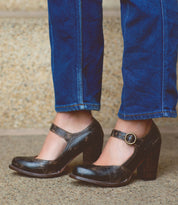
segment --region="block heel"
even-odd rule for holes
[[[161,146],[161,142],[160,139],[158,143],[157,141],[157,143],[152,149],[151,153],[147,154],[146,158],[145,159],[141,165],[137,168],[137,178],[145,180],[155,180],[157,176],[157,174],[159,159]]]
[[[97,160],[100,155],[102,151],[103,143],[103,139],[104,133],[102,132],[100,133],[98,133],[95,140],[87,147],[85,149],[83,152],[83,163],[87,164],[91,164]]]

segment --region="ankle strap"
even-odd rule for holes
[[[68,142],[69,141],[71,137],[71,133],[68,132],[64,130],[56,125],[52,123],[50,128],[50,132],[51,131],[56,134],[63,138]]]
[[[124,140],[128,145],[135,145],[133,144],[137,145],[141,145],[139,144],[143,141],[141,139],[137,138],[135,134],[133,133],[125,133],[118,130],[113,129],[111,133],[111,136]]]

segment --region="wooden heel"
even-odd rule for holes
[[[87,146],[83,152],[83,162],[89,164],[87,163],[91,164],[95,161],[97,160],[101,153],[102,152],[103,140],[104,133],[103,132],[99,134],[98,134],[95,140],[96,141],[93,141],[88,147]]]
[[[151,152],[152,153],[149,153],[146,157],[146,158],[142,164],[137,168],[137,177],[144,180],[155,180],[157,176],[157,172],[159,159],[161,144],[161,142],[157,142],[157,145],[154,146]]]

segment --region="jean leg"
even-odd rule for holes
[[[176,0],[121,0],[121,19],[124,43],[123,64],[122,69],[124,86],[123,84],[122,101],[118,115],[121,118],[127,120],[145,119],[161,117],[177,117],[176,107],[178,96],[176,86],[176,72],[177,50],[176,19],[177,5]]]
[[[100,110],[100,105],[102,78],[103,57],[104,49],[104,43],[102,23],[102,0],[52,0],[48,0],[49,28],[51,48],[51,62],[53,79],[55,98],[55,110],[58,112],[64,111],[85,110]]]

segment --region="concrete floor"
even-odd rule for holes
[[[166,129],[162,130],[163,140],[159,167],[158,178],[154,181],[149,181],[135,180],[130,184],[124,187],[116,188],[103,188],[94,186],[76,181],[68,177],[68,173],[71,171],[72,167],[81,162],[81,155],[71,163],[63,176],[57,178],[47,179],[42,179],[30,178],[17,174],[8,168],[8,166],[11,161],[12,157],[19,155],[33,155],[37,154],[43,142],[45,135],[25,135],[8,135],[8,131],[4,136],[1,131],[0,140],[0,157],[1,161],[0,168],[0,204],[3,205],[79,205],[126,205],[159,205],[176,205],[178,201],[178,156],[177,154],[178,146],[177,142],[178,138],[178,133],[176,130]],[[107,139],[109,135],[105,135],[105,140]]]

